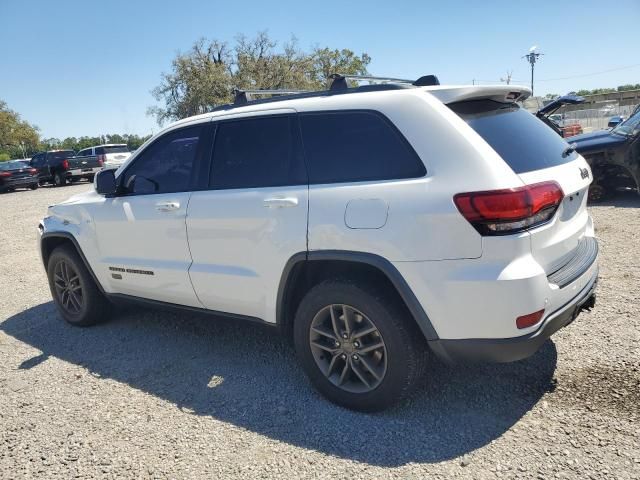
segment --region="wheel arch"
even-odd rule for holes
[[[46,272],[50,256],[54,249],[63,245],[70,245],[78,254],[101,293],[105,293],[103,288],[86,258],[76,238],[70,232],[44,232],[40,239],[40,246],[41,256],[45,270]]]
[[[387,283],[407,309],[427,340],[437,340],[438,336],[427,314],[404,278],[392,263],[379,255],[364,252],[333,250],[299,252],[290,258],[284,268],[279,285],[276,306],[276,321],[279,328],[286,337],[291,338],[295,312],[303,295],[310,288],[324,279],[339,275],[364,278],[368,281],[379,280]]]

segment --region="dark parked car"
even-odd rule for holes
[[[73,150],[55,150],[53,151],[43,152],[39,153],[32,158],[30,164],[38,170],[39,180],[41,184],[50,182],[57,186],[65,185],[69,181],[73,181],[85,178],[92,182],[95,174],[102,169],[102,162],[95,157],[78,158]]]
[[[608,120],[608,124],[607,126],[608,128],[612,128],[623,122],[625,119],[625,117],[621,115],[617,115],[612,117]]]
[[[20,161],[8,161],[6,162],[0,162],[0,192],[12,191],[17,188],[27,188],[34,189],[38,188],[38,181],[37,170],[29,166],[26,162]]]
[[[582,103],[586,100],[582,97],[571,94],[567,94],[552,101],[537,111],[536,116],[539,118],[554,130],[561,136],[565,138],[574,136],[583,133],[582,127],[578,122],[565,119],[564,114],[555,114],[555,112],[565,105],[573,105]]]
[[[589,191],[589,198],[593,201],[599,201],[611,195],[617,190],[639,189],[640,183],[640,105],[630,117],[610,130],[602,130],[576,136],[571,138],[570,142],[575,145],[577,151],[584,156],[591,167],[593,175],[593,181]]]

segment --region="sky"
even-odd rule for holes
[[[529,84],[530,69],[523,57],[534,44],[544,55],[536,65],[535,95],[640,83],[640,57],[636,32],[640,21],[640,0],[592,1],[429,1],[323,0],[319,2],[290,1],[140,0],[97,2],[82,0],[0,0],[0,98],[29,122],[38,126],[44,138],[122,133],[147,134],[159,131],[155,118],[147,115],[147,108],[157,104],[151,93],[177,53],[187,51],[199,37],[233,42],[238,34],[252,35],[265,29],[273,39],[283,43],[295,35],[301,48],[309,49],[315,46],[349,49],[371,55],[370,74],[414,79],[425,74],[437,74],[442,84],[496,83],[511,70],[514,83]]]

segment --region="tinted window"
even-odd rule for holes
[[[448,106],[468,123],[504,160],[511,167],[515,173],[520,173],[552,167],[575,160],[578,154],[574,152],[563,158],[563,153],[568,145],[559,135],[532,114],[512,103],[502,103],[489,100],[480,100],[456,103]]]
[[[96,147],[95,150],[95,154],[97,155],[101,155],[105,154],[105,150],[104,147]]]
[[[102,149],[106,154],[123,153],[128,153],[129,151],[127,146],[125,145],[121,145],[123,146],[117,145],[119,146],[107,146]]]
[[[331,112],[333,113],[305,114],[300,116],[304,148],[308,166],[310,183],[317,184],[324,183],[414,178],[424,176],[426,171],[421,161],[406,141],[387,119],[373,112]]]
[[[0,170],[10,170],[27,168],[30,166],[26,163],[21,161],[8,161],[4,162],[0,162]]]
[[[273,116],[247,119],[219,123],[216,131],[210,184],[211,188],[221,189],[262,187],[306,184],[306,174],[302,157],[297,146],[294,118],[288,116]]]
[[[134,163],[125,171],[122,186],[130,193],[146,194],[190,191],[191,177],[204,127],[199,125],[167,133],[147,148],[139,155]]]
[[[89,155],[89,150],[80,150],[82,151],[78,152],[77,156],[85,156]]]
[[[47,152],[47,159],[49,162],[53,162],[69,158],[75,156],[75,152],[71,150],[70,150],[65,151]]]

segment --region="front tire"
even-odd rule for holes
[[[107,319],[111,311],[111,304],[100,291],[84,263],[74,248],[68,245],[64,245],[54,249],[49,258],[47,266],[47,272],[51,293],[57,308],[62,317],[70,324],[78,326],[90,326],[101,322]]]
[[[421,333],[404,307],[398,300],[383,293],[375,286],[356,284],[348,280],[337,279],[324,281],[310,290],[301,302],[296,315],[294,327],[294,343],[299,360],[315,388],[332,402],[350,409],[369,412],[382,410],[407,397],[416,386],[423,374],[427,352],[426,344]]]

